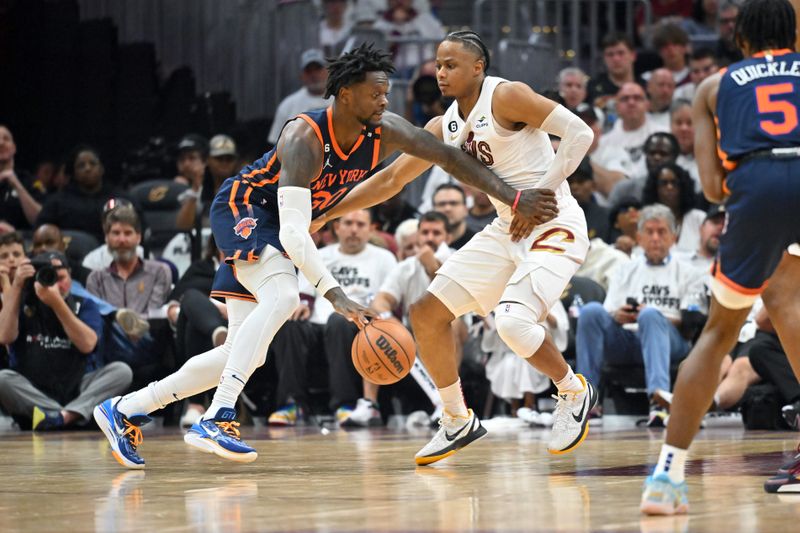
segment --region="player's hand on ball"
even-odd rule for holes
[[[528,189],[522,191],[516,209],[516,217],[525,219],[536,225],[548,222],[558,215],[558,211],[557,202],[553,191],[546,189]]]
[[[369,319],[375,316],[374,312],[352,300],[347,297],[340,287],[336,287],[331,289],[325,294],[325,298],[329,300],[336,311],[355,323],[361,330],[369,321]]]

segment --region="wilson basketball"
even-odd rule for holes
[[[394,383],[406,376],[414,363],[416,348],[412,335],[401,323],[393,320],[386,320],[374,319],[357,334],[352,345],[352,360],[355,367],[364,379],[379,385],[386,385]]]

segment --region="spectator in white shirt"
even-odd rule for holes
[[[702,191],[699,175],[699,170],[694,155],[694,132],[691,101],[683,100],[674,100],[670,110],[670,121],[671,131],[677,140],[680,151],[676,163],[688,172],[694,183],[694,191],[696,194]]]
[[[578,107],[577,114],[592,130],[594,134],[594,138],[587,153],[592,167],[596,189],[595,197],[599,205],[609,206],[608,197],[616,184],[629,176],[632,164],[628,153],[621,147],[606,143],[600,149],[600,140],[603,135],[602,128],[602,123],[593,107],[587,103]]]
[[[643,208],[639,221],[638,241],[644,252],[643,256],[621,266],[611,281],[604,303],[592,302],[583,306],[578,319],[576,338],[577,368],[589,379],[599,380],[604,362],[623,364],[644,363],[647,391],[651,396],[658,390],[670,391],[670,361],[682,360],[689,351],[689,343],[680,335],[681,313],[696,290],[699,280],[695,268],[668,254],[675,240],[675,221],[671,211],[660,204]],[[651,406],[653,426],[663,421],[662,412]]]
[[[454,251],[447,246],[448,234],[448,221],[446,216],[439,212],[429,211],[420,217],[417,234],[417,251],[415,255],[407,257],[394,267],[385,279],[370,306],[381,319],[392,319],[398,310],[402,322],[408,326],[408,312],[409,306],[423,296],[436,271]],[[436,408],[441,402],[434,388],[429,387],[429,379],[418,377],[416,367],[411,373],[432,401]],[[364,399],[377,404],[379,386],[364,380],[363,385]],[[455,320],[453,332],[457,347],[461,345],[457,333],[459,320]],[[461,352],[457,348],[457,353],[460,357]]]
[[[702,81],[719,70],[718,61],[712,50],[705,48],[700,48],[692,52],[689,59],[690,83],[685,84],[675,90],[672,100],[684,99],[690,102],[693,101],[696,89]]]
[[[689,69],[687,65],[687,54],[689,47],[689,38],[686,32],[677,24],[670,22],[666,22],[658,25],[653,33],[653,46],[657,51],[663,62],[665,68],[672,73],[676,86],[679,87],[690,82],[689,75]],[[653,71],[643,74],[644,79],[648,80]]]
[[[665,130],[668,130],[670,125],[669,112],[675,90],[675,83],[670,71],[664,68],[660,68],[653,71],[647,84],[647,92],[650,104],[648,116],[652,121]]]
[[[328,107],[331,100],[324,97],[328,75],[325,57],[322,51],[318,49],[307,49],[301,56],[300,65],[303,87],[283,99],[278,106],[267,139],[270,144],[275,145],[285,122],[306,111]]]
[[[320,23],[319,38],[320,45],[325,52],[331,56],[338,55],[340,48],[350,33],[351,29],[351,25],[346,17],[347,7],[348,9],[347,0],[322,0],[323,19]]]
[[[626,150],[630,159],[632,176],[646,175],[644,156],[644,144],[648,137],[654,133],[669,129],[658,125],[647,116],[648,102],[647,96],[643,88],[638,83],[628,82],[623,85],[617,96],[617,111],[619,118],[614,124],[613,128],[600,139],[599,147],[600,151],[607,146],[616,146]]]
[[[412,7],[412,0],[389,0],[388,7],[381,18],[374,23],[373,27],[382,31],[389,37],[405,37],[425,39],[433,41],[443,38],[445,34],[443,26],[429,11],[418,11]],[[419,44],[405,43],[393,47],[394,63],[398,73],[403,74],[408,77],[416,66],[426,59],[435,55],[434,44],[420,46]]]
[[[705,219],[700,227],[700,242],[699,246],[693,253],[685,254],[684,259],[691,264],[703,272],[710,272],[711,267],[718,251],[725,221],[725,213],[724,206],[715,204],[707,211]]]

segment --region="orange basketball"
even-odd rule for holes
[[[355,367],[364,379],[379,385],[387,385],[397,382],[408,374],[414,362],[416,349],[412,335],[401,323],[393,320],[386,320],[374,319],[357,334],[352,345],[352,360]]]

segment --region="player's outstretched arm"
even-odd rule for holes
[[[308,231],[311,221],[311,194],[309,185],[313,177],[319,175],[322,165],[322,151],[319,142],[311,128],[305,122],[295,121],[286,126],[278,142],[277,155],[282,164],[278,187],[278,207],[280,222],[279,239],[287,254],[297,268],[301,270],[306,277],[333,305],[336,311],[353,321],[360,327],[367,323],[367,318],[371,313],[368,309],[347,298],[336,280],[323,263]]]
[[[721,74],[714,74],[702,82],[698,87],[693,104],[693,123],[695,130],[694,150],[701,183],[705,197],[712,203],[722,203],[726,197],[723,187],[724,178],[726,173],[721,163],[717,150],[717,131],[714,116],[714,110],[716,106],[716,97]]]
[[[400,193],[404,187],[432,166],[432,162],[406,154],[403,154],[389,165],[352,189],[342,200],[312,223],[312,232],[321,228],[324,223],[340,217],[349,212],[374,206]],[[440,117],[434,117],[424,128],[435,135],[437,131],[441,132]]]
[[[553,190],[559,187],[564,180],[573,173],[585,156],[594,138],[594,132],[580,118],[561,105],[537,93],[526,84],[519,82],[508,82],[499,85],[493,95],[492,107],[495,118],[507,123],[528,125],[542,130],[561,139],[560,145],[552,164],[540,181],[540,187]]]
[[[518,191],[504,182],[480,162],[457,148],[446,145],[427,131],[412,125],[397,115],[391,114],[384,118],[382,139],[385,143],[388,152],[398,150],[436,164],[465,184],[469,185],[510,206],[514,206],[520,215],[537,223],[547,222],[558,214],[554,194],[550,191],[539,189],[531,189],[524,191]]]

